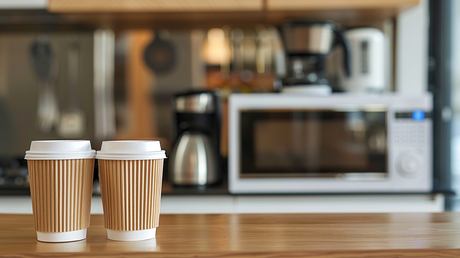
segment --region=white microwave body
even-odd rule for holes
[[[426,93],[418,96],[389,93],[378,95],[371,95],[347,93],[335,93],[329,96],[308,96],[300,94],[232,94],[229,99],[229,139],[228,166],[229,192],[234,193],[374,193],[426,193],[432,191],[432,94]]]

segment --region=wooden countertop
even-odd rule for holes
[[[460,213],[436,213],[398,214],[276,214],[180,215],[162,215],[156,239],[137,242],[117,242],[107,240],[102,215],[92,215],[87,240],[61,244],[37,242],[31,215],[0,214],[0,257],[55,257],[59,256],[74,257],[259,257],[319,257],[323,258],[338,257],[354,258],[361,257],[460,257]]]

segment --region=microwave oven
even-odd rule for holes
[[[269,93],[265,94],[232,94],[229,99],[229,192],[234,193],[416,193],[432,192],[432,97],[429,92],[417,96],[392,93],[373,95],[346,93],[337,93],[327,96],[312,96],[283,93]]]

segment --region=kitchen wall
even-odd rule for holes
[[[427,71],[428,67],[428,29],[429,23],[428,4],[428,0],[422,0],[420,4],[399,14],[397,19],[396,34],[396,91],[409,94],[416,94],[424,92],[428,90],[428,75]]]
[[[169,154],[172,144],[171,125],[172,121],[171,98],[174,93],[191,89],[218,89],[225,94],[232,92],[263,92],[271,90],[274,76],[270,73],[258,74],[255,60],[251,60],[252,74],[247,73],[230,78],[224,69],[206,63],[200,53],[205,42],[205,30],[174,30],[161,32],[168,34],[163,37],[171,42],[176,46],[178,60],[174,71],[168,75],[155,74],[144,62],[144,51],[155,37],[154,29],[142,29],[116,30],[114,38],[115,60],[114,88],[117,126],[117,134],[107,138],[124,139],[159,139]],[[188,202],[200,205],[196,212],[220,212],[216,207],[220,207],[227,212],[322,212],[357,211],[361,212],[382,211],[410,211],[403,202],[418,202],[418,209],[426,211],[442,211],[443,195],[406,196],[403,200],[397,196],[386,196],[356,197],[342,196],[336,201],[334,197],[290,196],[252,196],[234,197],[226,196],[188,197],[171,195],[164,198],[164,212],[183,212],[183,207]],[[377,23],[376,27],[383,28],[387,26],[388,31],[395,30],[395,55],[388,54],[389,58],[394,58],[395,68],[388,72],[390,76],[394,73],[395,78],[389,78],[388,90],[393,88],[398,92],[410,94],[419,94],[427,91],[428,37],[428,23],[427,0],[422,0],[420,5],[409,9],[398,15],[396,24],[389,19],[387,24]],[[0,96],[8,90],[4,77],[0,77]],[[252,34],[261,27],[254,24],[253,28],[242,28]],[[15,208],[26,210],[24,205],[29,205],[28,200],[22,199],[22,206]],[[94,211],[100,213],[100,202],[95,201]],[[15,199],[9,199],[5,206],[13,205]],[[0,61],[0,69],[5,68],[5,63]],[[285,208],[276,211],[273,206]],[[246,80],[248,74],[252,76],[250,80]],[[34,2],[38,7],[45,1],[39,3]],[[2,2],[1,4],[10,4],[13,2]]]
[[[453,90],[452,98],[453,108],[453,117],[452,140],[452,169],[454,190],[459,193],[460,189],[460,1],[455,1],[453,12],[454,21],[453,28],[453,36],[452,40],[453,50],[453,64],[452,62],[453,70],[452,74]],[[460,198],[456,196],[455,200],[454,209],[456,211],[460,211]]]

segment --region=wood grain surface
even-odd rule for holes
[[[267,10],[288,10],[311,9],[309,10],[318,9],[356,9],[379,8],[383,8],[402,7],[413,6],[419,4],[420,0],[352,0],[320,0],[322,1],[314,0],[267,0]]]
[[[375,22],[380,22],[385,19],[396,17],[402,11],[419,4],[420,0],[271,0],[141,0],[86,0],[82,1],[66,0],[48,0],[48,12],[58,13],[68,21],[85,24],[99,28],[119,30],[138,29],[188,29],[221,27],[227,25],[232,27],[253,28],[259,24],[270,25],[278,25],[292,19],[333,20],[344,26],[375,26]]]
[[[54,12],[120,12],[173,11],[179,12],[198,11],[231,11],[254,10],[262,10],[262,0],[148,0],[150,1],[142,0],[81,0],[77,1],[73,0],[48,0],[48,10]]]
[[[319,257],[323,258],[340,257],[344,258],[369,257],[460,257],[460,214],[456,213],[418,214],[275,214],[187,215],[161,215],[156,239],[137,242],[116,242],[107,239],[102,215],[92,215],[86,241],[58,244],[37,242],[31,215],[16,215],[0,214],[0,257],[175,257]]]

